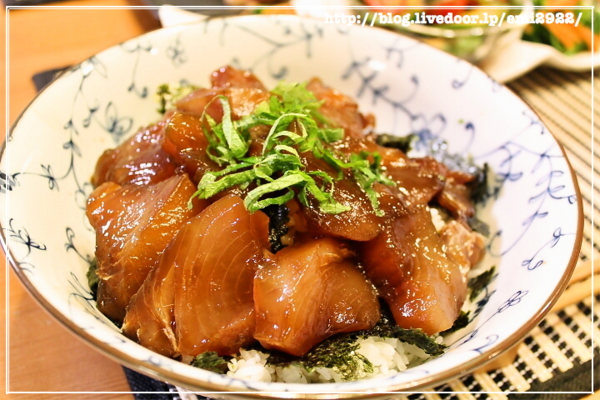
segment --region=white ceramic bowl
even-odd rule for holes
[[[229,391],[261,391],[260,396],[280,396],[282,392],[312,393],[308,397],[360,397],[366,392],[421,389],[467,373],[512,346],[540,321],[563,290],[577,260],[582,230],[582,208],[576,180],[560,146],[535,114],[522,100],[468,63],[427,46],[385,30],[324,24],[291,16],[248,16],[207,20],[199,24],[159,30],[115,46],[75,66],[41,92],[14,125],[0,164],[0,224],[13,268],[28,290],[48,311],[84,341],[130,368],[190,389]],[[245,382],[192,367],[154,353],[129,340],[97,310],[88,289],[85,275],[94,252],[94,234],[84,215],[85,201],[92,189],[89,180],[99,155],[134,133],[137,128],[159,119],[151,94],[159,84],[184,80],[208,85],[209,72],[224,64],[251,69],[270,87],[279,80],[302,81],[314,76],[356,98],[364,111],[376,113],[378,132],[416,133],[425,141],[431,138],[446,138],[454,152],[472,155],[478,163],[488,162],[495,172],[496,198],[488,203],[482,215],[493,225],[483,269],[496,265],[499,274],[478,302],[478,316],[466,329],[450,336],[448,353],[421,366],[390,377],[339,384],[310,385]],[[317,392],[350,392],[338,395],[318,395]],[[288,398],[303,396],[297,393],[285,393]]]

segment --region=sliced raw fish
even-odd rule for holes
[[[173,248],[169,251],[165,251],[158,266],[152,270],[137,293],[133,296],[128,306],[122,329],[125,335],[151,350],[168,357],[174,357],[178,355],[177,344],[175,333],[173,280],[174,271],[172,267],[177,251]]]
[[[404,195],[405,202],[409,207],[427,204],[437,194],[445,187],[445,168],[432,158],[425,157],[423,158],[401,159],[394,162],[384,162],[386,176],[395,182],[399,191]]]
[[[334,181],[336,187],[332,197],[342,205],[350,208],[349,210],[338,214],[333,214],[322,211],[319,202],[311,195],[307,196],[308,200],[308,207],[303,207],[303,211],[309,226],[316,235],[323,235],[358,241],[367,241],[375,238],[381,231],[381,219],[376,215],[370,200],[352,176],[347,176],[339,181]],[[326,173],[334,179],[338,176],[337,171],[323,160],[315,157],[311,151],[299,154],[308,172],[321,171]],[[315,177],[315,181],[321,186],[322,181],[319,177]]]
[[[453,178],[448,178],[448,179],[444,188],[441,192],[437,194],[437,200],[440,205],[448,210],[455,218],[464,219],[475,215],[475,209],[471,199],[471,192],[468,187],[463,184],[458,182]]]
[[[353,153],[358,154],[364,151],[373,154],[378,154],[381,158],[381,165],[385,175],[397,184],[383,190],[386,194],[400,197],[404,206],[411,207],[426,204],[444,188],[445,176],[448,171],[444,166],[432,158],[428,157],[418,158],[408,158],[401,150],[380,146],[374,140],[371,135],[360,138],[347,138],[340,142],[335,144],[335,149],[348,156]]]
[[[283,249],[266,261],[257,272],[254,284],[254,297],[256,312],[256,330],[254,337],[266,348],[279,350],[294,355],[301,356],[316,344],[336,333],[356,331],[373,327],[380,317],[380,310],[376,292],[352,259],[353,255],[344,244],[330,238],[310,239]]]
[[[446,246],[447,254],[455,260],[459,264],[464,275],[476,264],[482,259],[485,253],[485,238],[479,233],[473,231],[463,223],[456,220],[453,220],[443,226],[440,231],[441,240]]]
[[[262,257],[263,250],[268,248],[268,217],[259,211],[251,215],[245,208],[242,199],[236,196],[227,196],[215,202],[183,228],[168,251],[177,251],[172,264],[175,268],[174,279],[174,312],[178,349],[182,356],[195,356],[206,351],[214,351],[222,355],[236,353],[240,347],[253,341],[255,319],[253,297],[253,280],[257,264]]]
[[[165,130],[165,139],[163,145],[164,151],[170,155],[177,164],[183,166],[194,182],[198,183],[202,176],[207,171],[214,171],[220,168],[215,162],[211,160],[207,153],[208,141],[203,131],[199,116],[189,113],[175,112],[169,120],[168,124]]]
[[[378,290],[380,296],[386,300],[398,325],[404,328],[421,328],[426,334],[433,334],[450,328],[458,316],[466,295],[466,281],[461,271],[461,266],[451,257],[446,254],[443,241],[438,235],[432,222],[430,213],[426,206],[420,206],[406,212],[386,227],[382,234],[374,240],[361,245],[361,261],[368,277]]]
[[[186,175],[177,175],[155,185],[143,186],[128,185],[122,187],[111,182],[106,183],[97,188],[90,196],[86,210],[89,221],[96,231],[96,255],[98,263],[97,272],[100,278],[97,302],[100,311],[114,321],[121,322],[125,314],[125,308],[148,274],[155,265],[164,250],[187,220],[202,210],[206,205],[206,201],[194,200],[192,209],[188,209],[188,202],[195,191],[195,187]]]
[[[239,197],[227,196],[212,204],[185,225],[165,251],[158,265],[132,300],[129,306],[123,329],[129,337],[168,356],[180,355],[186,360],[206,351],[214,351],[222,355],[235,354],[241,346],[252,343],[255,323],[253,296],[253,283],[255,271],[264,251],[268,246],[268,217],[260,211],[250,215]]]
[[[212,73],[211,78],[212,87],[199,89],[191,93],[176,103],[177,110],[193,113],[200,116],[204,111],[219,123],[222,119],[223,115],[223,111],[221,103],[214,98],[220,95],[227,97],[231,110],[231,118],[235,120],[252,113],[258,104],[269,99],[271,95],[263,85],[253,74],[248,71],[237,70],[229,66],[225,66]]]
[[[343,128],[346,137],[360,138],[371,131],[374,125],[374,117],[371,115],[364,115],[359,112],[357,103],[351,98],[332,88],[327,86],[319,78],[312,78],[308,83],[306,88],[313,93],[318,100],[324,102],[318,110],[333,126]]]
[[[221,102],[215,98],[220,95],[227,97],[231,110],[231,116],[232,120],[237,120],[244,116],[252,113],[258,104],[271,98],[269,92],[253,88],[226,87],[224,88],[198,89],[176,103],[176,106],[179,111],[188,112],[200,116],[205,112],[213,118],[217,123],[222,121],[223,115],[223,110]]]
[[[131,138],[116,148],[105,151],[97,161],[95,172],[91,179],[92,184],[97,187],[106,182],[112,182],[122,185],[129,184],[146,185],[158,183],[174,175],[176,166],[170,159],[167,153],[163,151],[162,146],[164,135],[165,122],[162,121],[147,128],[142,129]]]
[[[268,91],[259,79],[249,71],[236,69],[230,66],[224,66],[215,71],[211,75],[211,83],[214,88],[220,88],[231,87],[244,88],[259,89],[266,92]]]

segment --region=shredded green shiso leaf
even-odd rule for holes
[[[325,213],[337,214],[350,210],[349,206],[341,204],[334,199],[335,182],[341,180],[347,172],[352,175],[367,195],[376,214],[383,215],[379,207],[378,195],[373,188],[374,183],[396,185],[384,175],[380,165],[381,159],[378,153],[363,152],[344,157],[336,153],[328,144],[341,140],[344,135],[344,130],[329,123],[318,110],[322,103],[316,99],[313,93],[306,89],[306,83],[291,83],[281,82],[272,90],[270,99],[258,105],[254,112],[238,120],[232,120],[230,107],[227,97],[219,95],[210,102],[219,102],[223,110],[223,119],[219,124],[205,111],[201,117],[201,126],[209,144],[207,150],[208,157],[221,167],[221,171],[209,171],[204,174],[193,197],[207,199],[233,186],[245,189],[254,184],[254,188],[248,192],[244,200],[246,207],[251,213],[273,205],[281,205],[296,197],[304,206],[308,206],[309,195],[318,202],[320,210]],[[260,155],[248,156],[251,140],[249,129],[263,124],[270,127]],[[338,173],[335,178],[322,171],[307,171],[300,154],[310,152],[316,157],[328,163]],[[170,104],[176,96],[170,86],[164,84],[158,89],[162,96],[161,104]]]
[[[176,102],[189,94],[199,88],[184,81],[183,81],[178,84],[162,84],[157,88],[155,96],[159,106],[157,110],[159,113],[164,114],[169,109],[173,107]]]

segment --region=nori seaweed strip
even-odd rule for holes
[[[226,373],[228,369],[227,362],[232,357],[220,357],[217,352],[211,351],[206,352],[202,353],[195,357],[192,363],[192,366],[214,372],[222,374]]]
[[[275,253],[287,246],[282,244],[281,237],[288,233],[288,228],[286,224],[289,222],[289,209],[284,205],[272,205],[262,209],[269,218],[269,240],[271,247],[271,251]]]
[[[88,271],[87,270],[86,276],[91,293],[94,300],[97,300],[97,294],[98,286],[100,279],[97,273],[97,259],[94,257],[90,263]]]
[[[487,287],[492,280],[494,276],[496,268],[497,267],[493,266],[487,271],[486,271],[474,278],[471,278],[468,283],[468,287],[471,291],[469,298],[470,302],[471,301],[475,300],[480,293]]]
[[[268,364],[276,366],[285,366],[290,364],[290,363],[299,361],[300,357],[288,354],[277,350],[267,349],[261,345],[258,341],[256,341],[245,347],[243,349],[248,351],[255,350],[269,355]]]
[[[472,217],[468,217],[466,220],[468,224],[472,230],[481,234],[486,237],[489,237],[490,233],[490,229],[488,225],[484,222],[478,219],[478,218],[474,216]]]
[[[465,312],[461,310],[460,314],[459,315],[455,321],[452,327],[445,331],[441,332],[441,335],[446,335],[454,332],[464,328],[469,324],[470,312]]]
[[[465,184],[471,193],[471,199],[474,204],[484,203],[490,196],[490,192],[488,188],[488,183],[489,165],[486,163],[484,163],[482,168],[475,174],[475,179],[472,181]]]
[[[420,329],[405,329],[398,326],[394,323],[386,324],[382,324],[378,323],[373,329],[366,331],[361,331],[359,336],[365,338],[369,336],[377,336],[385,338],[395,338],[405,343],[414,345],[422,349],[426,353],[431,356],[438,356],[444,353],[446,346],[443,344],[438,343],[431,337],[426,334]]]
[[[306,369],[310,371],[320,367],[333,368],[342,375],[345,380],[354,380],[360,377],[361,372],[369,373],[373,373],[373,364],[365,357],[355,351],[360,347],[356,342],[357,336],[350,334],[348,335],[336,335],[320,343],[301,358]]]
[[[378,134],[375,140],[378,145],[385,147],[398,149],[407,154],[412,148],[412,144],[418,137],[414,134],[410,134],[406,136],[402,137],[397,136],[388,134]]]

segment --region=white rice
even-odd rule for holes
[[[338,383],[343,382],[342,375],[334,368],[317,368],[313,371],[308,371],[299,363],[293,363],[284,367],[268,365],[268,354],[254,350],[247,351],[242,349],[238,357],[233,358],[228,364],[229,371],[227,375],[236,378],[254,381],[269,382],[302,383]],[[404,371],[408,368],[422,363],[430,358],[423,350],[415,346],[402,342],[397,339],[372,336],[357,340],[359,346],[356,351],[367,359],[373,365],[373,373],[368,373],[363,369],[358,375],[360,379],[388,376]],[[440,344],[443,340],[441,336],[436,339]]]

